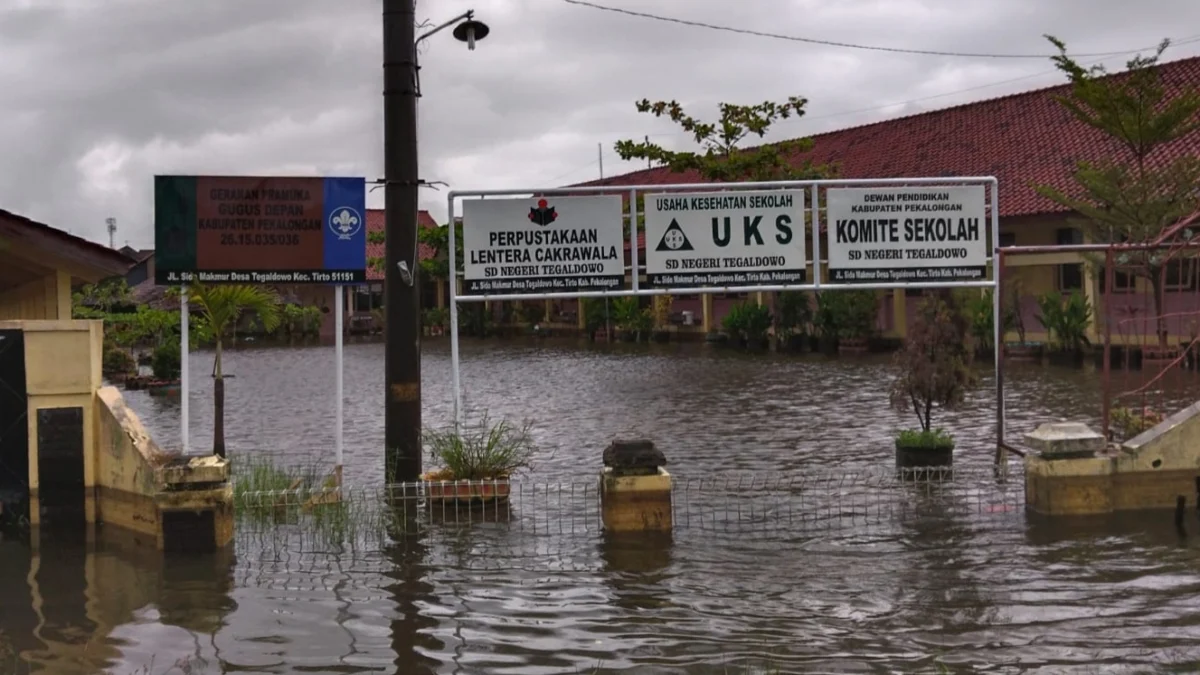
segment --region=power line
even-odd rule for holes
[[[1055,55],[1047,54],[999,54],[910,49],[857,44],[793,36],[695,21],[600,5],[582,0],[561,0],[569,4],[641,18],[689,26],[753,36],[827,46],[883,52],[970,58],[1008,59],[1048,59]],[[1079,58],[1112,56],[1156,49],[1157,45],[1137,49],[1108,52],[1071,54],[1072,57]]]
[[[869,107],[845,110],[817,115],[805,115],[777,121],[773,127],[802,123],[814,120],[827,119],[868,112],[873,112],[893,107],[919,103],[981,90],[1058,73],[1057,69],[1038,72],[961,89],[934,94],[914,99],[887,103]],[[676,131],[649,134],[650,137],[692,136],[691,132]],[[1172,43],[1172,47],[1200,42],[1200,35],[1194,35]],[[1097,59],[1081,64],[1088,67],[1102,62],[1105,59]],[[1137,53],[1137,49],[1129,52],[1116,52],[1113,56],[1127,55]],[[623,135],[630,135],[623,132],[604,132],[608,134]]]

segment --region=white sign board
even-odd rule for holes
[[[623,203],[621,195],[508,199],[471,199],[463,202],[464,295],[478,295],[620,290],[624,281]]]
[[[647,286],[654,287],[744,286],[802,284],[806,277],[805,194],[804,190],[762,190],[675,194],[648,194],[644,196]]]
[[[889,188],[831,188],[827,190],[825,225],[828,233],[828,274],[830,282],[935,282],[985,279],[988,248],[984,185],[969,186],[924,186]]]

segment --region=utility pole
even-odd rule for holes
[[[383,0],[385,224],[385,365],[385,477],[390,482],[417,482],[422,471],[421,433],[420,348],[420,301],[417,252],[418,183],[415,0]]]
[[[598,153],[599,175],[600,179],[603,179],[604,175],[603,170],[603,156],[602,143],[598,143]]]

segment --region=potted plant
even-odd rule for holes
[[[895,440],[896,466],[902,469],[952,465],[954,443],[953,438],[943,430],[932,426],[932,416],[935,408],[952,409],[962,404],[967,390],[975,384],[977,378],[970,366],[971,355],[966,344],[967,323],[962,313],[952,306],[952,295],[929,296],[921,303],[905,344],[894,358],[898,371],[891,390],[890,402],[895,409],[913,411],[919,422],[919,429],[903,429]]]
[[[426,496],[431,504],[471,505],[506,501],[510,493],[510,479],[519,470],[532,468],[531,459],[538,449],[530,433],[528,422],[518,426],[506,421],[494,423],[485,414],[477,423],[456,429],[428,430],[423,434],[423,444],[440,467],[422,474],[421,478],[426,484]]]

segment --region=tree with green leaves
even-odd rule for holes
[[[706,180],[717,182],[794,180],[826,177],[832,171],[831,167],[814,165],[810,160],[797,157],[812,148],[812,139],[802,138],[745,148],[741,144],[750,137],[763,138],[774,124],[782,120],[802,117],[807,100],[793,95],[783,102],[766,101],[755,105],[719,104],[719,118],[715,121],[705,121],[687,114],[681,104],[674,100],[652,102],[645,98],[635,104],[638,112],[651,114],[655,117],[667,117],[689,135],[701,149],[697,151],[672,151],[649,141],[620,140],[614,149],[623,160],[639,159],[657,163],[676,173],[695,171]]]
[[[1078,121],[1105,134],[1119,152],[1098,161],[1078,161],[1074,174],[1076,184],[1072,190],[1046,185],[1037,186],[1038,193],[1082,215],[1074,222],[1097,242],[1147,243],[1159,238],[1165,229],[1200,209],[1200,160],[1189,154],[1166,160],[1160,151],[1171,143],[1200,129],[1200,92],[1192,86],[1168,92],[1156,67],[1170,40],[1162,41],[1153,56],[1138,56],[1127,62],[1127,73],[1111,75],[1101,66],[1084,68],[1068,56],[1064,42],[1048,34],[1047,38],[1060,52],[1051,59],[1070,81],[1070,94],[1056,98]],[[1167,347],[1167,334],[1164,313],[1164,269],[1172,254],[1166,250],[1122,252],[1115,261],[1125,270],[1148,281],[1153,291],[1159,347]],[[1101,262],[1094,256],[1089,256],[1095,265]]]
[[[224,426],[224,377],[222,360],[224,339],[231,335],[241,316],[246,312],[254,312],[266,332],[274,331],[279,325],[281,317],[279,296],[273,290],[265,286],[235,284],[223,285],[207,285],[195,283],[188,286],[189,302],[198,308],[210,331],[215,345],[215,356],[213,373],[214,383],[214,427],[213,453],[222,458],[226,457]]]
[[[435,253],[431,258],[419,261],[420,273],[434,279],[449,280],[449,228],[446,226],[430,227],[422,227],[418,229],[418,243],[428,245]],[[455,244],[457,269],[462,272],[463,256],[462,224],[458,221],[455,225],[456,240]],[[368,243],[386,244],[385,234],[381,231],[368,232]],[[384,258],[372,257],[368,261],[368,265],[379,271],[384,271]]]
[[[836,173],[836,166],[815,164],[809,159],[800,156],[813,148],[811,139],[801,138],[743,148],[743,142],[753,138],[763,139],[776,122],[803,116],[807,100],[798,96],[792,96],[781,102],[769,101],[751,105],[720,103],[718,120],[706,121],[688,114],[680,103],[674,100],[652,102],[646,98],[635,103],[638,112],[668,118],[691,137],[700,149],[687,151],[674,151],[649,141],[620,140],[614,149],[623,160],[641,159],[656,163],[675,173],[697,172],[704,180],[716,182],[799,180],[830,177]],[[643,195],[638,195],[638,231],[644,231],[644,212]]]

